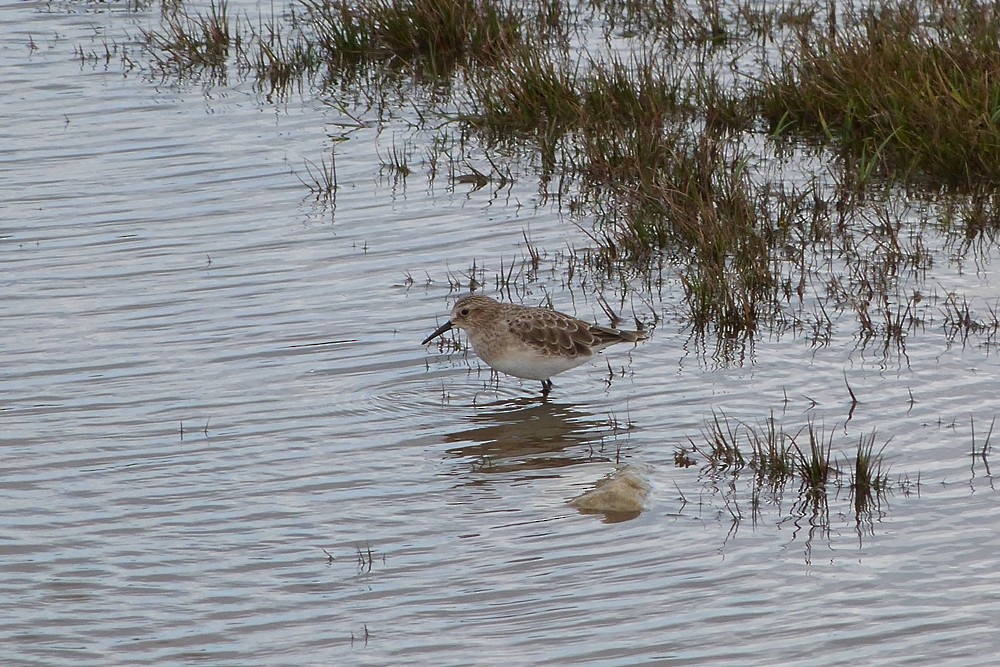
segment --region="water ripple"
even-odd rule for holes
[[[648,342],[560,376],[548,401],[539,400],[537,383],[492,377],[472,356],[418,343],[441,321],[475,262],[487,279],[525,255],[524,234],[547,253],[538,280],[513,295],[531,303],[552,301],[587,318],[604,316],[592,293],[567,286],[555,254],[588,241],[544,204],[531,179],[511,184],[506,204],[488,193],[410,179],[397,187],[378,177],[380,135],[361,127],[339,142],[337,202],[319,215],[290,171],[330,150],[324,105],[299,98],[265,110],[246,88],[152,81],[79,62],[72,46],[158,20],[159,7],[126,14],[88,3],[25,3],[6,8],[0,31],[8,47],[1,90],[14,123],[0,123],[3,217],[0,221],[0,270],[4,326],[0,328],[0,552],[0,642],[10,664],[540,664],[832,664],[993,663],[1000,609],[995,592],[998,509],[993,481],[971,457],[973,422],[983,444],[1000,375],[986,349],[951,347],[936,329],[908,342],[908,364],[872,363],[845,332],[829,347],[815,348],[793,337],[760,341],[746,364],[711,364],[668,316]],[[876,428],[895,473],[922,479],[919,487],[890,496],[867,524],[849,512],[849,498],[832,498],[829,523],[818,526],[790,488],[784,498],[764,499],[758,519],[736,521],[720,499],[745,487],[709,484],[698,468],[676,468],[674,451],[691,443],[713,412],[755,424],[772,415],[791,432],[811,419],[832,434],[839,455]],[[630,522],[604,523],[565,504],[627,462],[649,469],[650,506]],[[680,287],[667,279],[660,308],[677,308]],[[845,378],[862,401],[851,414]]]

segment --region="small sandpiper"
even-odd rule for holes
[[[634,343],[648,338],[647,332],[620,330],[591,324],[563,313],[543,308],[531,307],[499,302],[486,296],[468,295],[459,299],[454,306],[449,319],[421,343],[425,344],[455,327],[465,330],[478,357],[495,370],[520,378],[539,380],[542,384],[542,395],[547,396],[553,387],[551,377],[580,365],[608,346],[624,342]]]

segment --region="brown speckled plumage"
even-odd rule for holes
[[[551,376],[579,365],[607,346],[622,342],[636,342],[646,339],[647,333],[640,331],[618,330],[588,323],[560,312],[499,302],[484,296],[472,295],[460,298],[453,308],[450,319],[423,342],[426,343],[454,327],[465,330],[477,355],[494,369],[518,377],[541,380],[544,396],[551,388]]]

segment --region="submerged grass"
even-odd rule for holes
[[[762,428],[756,429],[747,429],[752,453],[750,467],[755,472],[759,486],[768,488],[772,493],[776,493],[791,478],[795,471],[793,451],[794,441],[784,433],[783,429],[778,425],[772,412]]]
[[[884,458],[887,441],[877,447],[875,430],[860,437],[853,449],[839,454],[835,462],[833,452],[836,429],[826,430],[811,420],[793,433],[779,423],[772,412],[763,423],[755,425],[727,418],[723,413],[714,412],[705,422],[700,439],[688,438],[688,444],[674,452],[675,465],[686,468],[701,463],[700,474],[703,483],[710,492],[719,496],[725,509],[736,523],[745,517],[741,507],[749,506],[751,519],[756,523],[767,504],[789,514],[790,519],[808,518],[810,534],[806,541],[808,547],[814,530],[826,535],[830,528],[830,505],[841,497],[840,490],[847,486],[850,491],[851,509],[837,513],[853,515],[858,536],[870,531],[875,513],[881,513],[886,498],[893,490],[909,494],[913,486],[908,477],[890,481]],[[788,505],[785,501],[790,495],[793,501]],[[979,453],[973,444],[974,456]]]
[[[692,449],[705,457],[708,466],[714,471],[729,470],[738,471],[744,467],[746,459],[739,445],[739,432],[743,426],[739,423],[733,424],[721,413],[713,413],[711,421],[707,420],[702,432],[702,438],[707,445],[707,449],[689,438]]]
[[[804,429],[808,442],[806,447],[800,448],[797,443],[793,445],[796,451],[795,466],[802,483],[802,488],[808,496],[825,493],[827,483],[831,473],[831,457],[833,433],[827,439],[821,427],[817,428],[811,419]]]
[[[212,0],[207,12],[194,11],[188,12],[180,5],[173,6],[165,4],[162,30],[141,31],[156,64],[163,70],[181,73],[195,71],[206,71],[216,78],[224,78],[231,47],[239,49],[241,41],[239,23],[230,21],[226,0]]]
[[[879,504],[879,500],[889,487],[888,469],[883,467],[883,454],[885,447],[888,443],[883,444],[876,452],[875,445],[876,432],[872,431],[868,436],[861,436],[857,446],[850,484],[856,513],[860,514],[868,511]]]

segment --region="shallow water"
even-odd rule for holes
[[[927,306],[925,325],[908,332],[905,353],[859,344],[850,321],[837,321],[829,346],[813,346],[804,335],[763,336],[740,364],[696,344],[678,317],[681,290],[668,268],[663,289],[647,305],[627,294],[622,309],[661,316],[650,341],[634,349],[612,347],[601,362],[558,376],[550,401],[538,401],[538,383],[491,377],[471,356],[419,341],[442,321],[475,260],[490,294],[496,272],[528,270],[525,236],[546,254],[536,275],[506,297],[534,305],[545,300],[587,319],[605,320],[592,288],[567,279],[566,248],[588,246],[587,234],[564,220],[527,177],[500,193],[426,178],[425,169],[397,182],[378,167],[394,132],[358,128],[338,145],[336,207],[314,201],[302,184],[304,158],[317,163],[345,119],[308,95],[268,106],[243,82],[225,86],[156,81],[112,63],[80,62],[73,49],[128,38],[157,17],[89,3],[19,3],[1,9],[0,272],[2,303],[0,398],[0,644],[10,664],[401,664],[993,664],[1000,642],[998,496],[983,461],[969,455],[990,429],[1000,371],[990,345],[949,341],[938,305]],[[831,491],[827,517],[816,517],[792,486],[752,511],[749,481],[674,466],[675,451],[695,440],[712,412],[756,424],[771,414],[792,433],[811,419],[832,435],[835,458],[875,429],[897,485],[872,514],[857,518],[847,488]],[[622,463],[640,465],[653,490],[642,515],[611,523],[566,505]],[[959,264],[942,250],[922,289],[967,294],[981,307],[1000,296],[991,266],[996,251]],[[845,379],[860,401],[853,412]],[[613,305],[620,291],[601,290]]]

